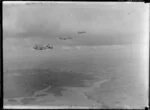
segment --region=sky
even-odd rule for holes
[[[78,46],[79,49],[82,46],[90,46],[113,45],[139,44],[147,42],[148,25],[148,6],[143,3],[102,3],[104,2],[98,3],[94,2],[88,3],[83,2],[77,3],[79,2],[61,3],[52,2],[46,3],[39,4],[41,3],[27,4],[8,4],[4,3],[3,8],[3,33],[4,49],[12,50],[23,49],[31,48],[35,43],[44,44],[48,43],[53,45],[62,47],[62,49],[66,49],[73,46]],[[69,36],[73,39],[63,41],[57,38],[60,37],[66,37]],[[87,33],[82,34],[78,34],[79,31],[84,31]]]

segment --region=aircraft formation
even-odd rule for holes
[[[33,49],[37,50],[41,50],[52,49],[54,48],[52,45],[48,44],[44,46],[39,44],[35,44],[33,47]],[[73,38],[71,37],[57,37],[61,40],[71,40]],[[83,31],[80,31],[76,33],[80,34],[85,34],[87,32]]]

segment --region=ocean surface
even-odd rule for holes
[[[23,50],[10,52],[4,50],[4,107],[9,105],[14,106],[19,105],[28,106],[26,105],[35,106],[37,105],[44,106],[95,106],[101,108],[144,108],[148,103],[148,64],[147,47],[143,44],[138,45],[120,45],[100,46],[90,47],[92,46],[78,48],[64,49],[54,48],[53,50],[37,51],[30,49]]]

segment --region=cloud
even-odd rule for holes
[[[80,46],[75,46],[75,48],[80,50],[82,47]]]
[[[16,39],[18,38],[7,38],[3,40],[3,49],[6,50],[14,51],[27,49],[32,47],[35,43],[32,39],[28,38]]]
[[[64,50],[69,50],[73,48],[70,46],[62,46],[63,51]]]

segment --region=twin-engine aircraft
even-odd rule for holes
[[[87,32],[84,31],[79,31],[78,34],[83,34]]]
[[[44,50],[49,49],[53,49],[53,46],[49,44],[48,44],[45,46],[39,45],[37,44],[36,43],[34,47],[33,45],[33,49],[38,50]]]
[[[72,37],[57,37],[61,40],[67,40],[72,39]]]

